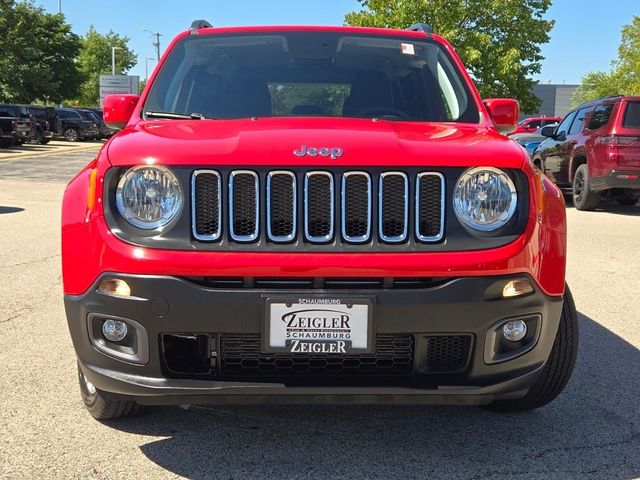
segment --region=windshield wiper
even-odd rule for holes
[[[163,112],[147,111],[144,116],[151,118],[182,119],[201,120],[208,119],[204,115],[199,113],[183,114],[168,112]]]

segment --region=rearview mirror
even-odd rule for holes
[[[517,124],[520,112],[518,100],[513,99],[498,98],[494,99],[486,99],[484,103],[497,130],[501,133],[506,135],[512,132],[517,128]]]
[[[139,95],[127,94],[122,95],[110,95],[105,98],[103,108],[103,116],[105,124],[110,128],[114,130],[121,130],[126,126],[134,111],[139,99]]]

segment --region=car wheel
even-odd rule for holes
[[[591,190],[587,163],[579,166],[574,176],[573,185],[573,201],[574,205],[577,210],[586,211],[594,210],[598,206],[600,199],[600,193]]]
[[[43,143],[44,138],[41,130],[37,129],[35,133],[33,138],[32,143],[41,145],[45,143]]]
[[[2,138],[4,139],[0,139],[0,148],[7,149],[5,148],[10,148],[13,146],[14,142],[12,139],[10,139]]]
[[[635,198],[619,198],[617,201],[619,205],[624,206],[633,206],[637,204],[639,199]]]
[[[519,399],[497,400],[487,406],[491,410],[503,412],[515,412],[532,410],[544,406],[556,398],[563,390],[569,381],[575,365],[578,350],[579,332],[578,316],[572,295],[567,285],[564,296],[563,307],[556,337],[549,357],[539,377],[524,397]]]
[[[68,128],[64,130],[63,135],[65,139],[66,140],[70,142],[75,142],[79,141],[80,138],[79,133],[76,129],[72,128]]]
[[[128,417],[137,415],[141,413],[142,407],[134,401],[126,400],[120,400],[108,398],[89,381],[84,374],[78,364],[78,374],[82,399],[86,408],[93,417],[99,420],[109,420]]]

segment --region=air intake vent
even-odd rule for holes
[[[381,240],[390,243],[398,243],[403,242],[407,239],[408,229],[408,179],[405,173],[399,172],[387,172],[380,175],[379,200],[379,232]]]
[[[240,242],[253,242],[258,238],[259,230],[259,188],[258,177],[256,173],[251,171],[235,171],[231,173],[229,184],[229,204],[230,226],[230,235],[233,240]]]
[[[342,235],[345,241],[352,243],[363,243],[369,241],[371,233],[371,179],[368,173],[364,172],[348,172],[343,175],[342,182]]]
[[[442,335],[427,337],[427,368],[430,373],[450,373],[459,372],[465,369],[469,362],[472,338],[470,335]]]
[[[445,199],[444,178],[440,173],[427,172],[418,174],[416,185],[416,236],[419,241],[424,242],[433,242],[441,240],[444,234],[444,203]]]
[[[274,242],[289,242],[295,239],[296,235],[296,207],[297,203],[296,186],[296,177],[292,172],[280,171],[269,172],[267,180],[267,231],[269,239]]]
[[[333,176],[328,172],[308,172],[305,177],[305,206],[304,210],[305,226],[305,237],[307,241],[317,243],[322,243],[331,241],[334,236],[334,189]]]
[[[194,172],[192,176],[192,230],[194,238],[201,241],[216,241],[220,239],[221,235],[221,178],[218,172],[211,170],[200,170]]]

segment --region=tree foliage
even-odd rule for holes
[[[535,82],[530,76],[540,72],[542,58],[540,45],[548,42],[554,22],[543,18],[551,4],[550,0],[359,0],[364,10],[348,13],[345,17],[345,23],[351,25],[405,28],[412,24],[423,22],[432,26],[434,30],[451,42],[474,78],[483,97],[513,97],[518,99],[524,112],[534,112],[541,101],[530,92]]]
[[[80,41],[78,36],[71,32],[71,26],[65,22],[62,15],[49,14],[29,1],[0,0],[0,102],[29,103],[37,100],[53,102],[58,102],[77,94],[81,79],[75,60],[80,48]]]
[[[640,95],[640,16],[634,16],[632,22],[622,28],[621,43],[618,49],[618,59],[612,62],[612,68],[610,72],[589,72],[582,79],[581,84],[574,94],[573,101],[575,105],[606,96],[613,95]]]
[[[80,93],[77,101],[80,105],[89,106],[96,106],[99,101],[99,76],[112,74],[112,47],[118,47],[115,53],[116,63],[116,74],[126,74],[137,62],[137,55],[128,48],[129,38],[110,31],[106,35],[98,33],[94,27],[90,26],[88,33],[81,40],[81,48],[78,58],[78,65],[85,80],[80,87]]]

